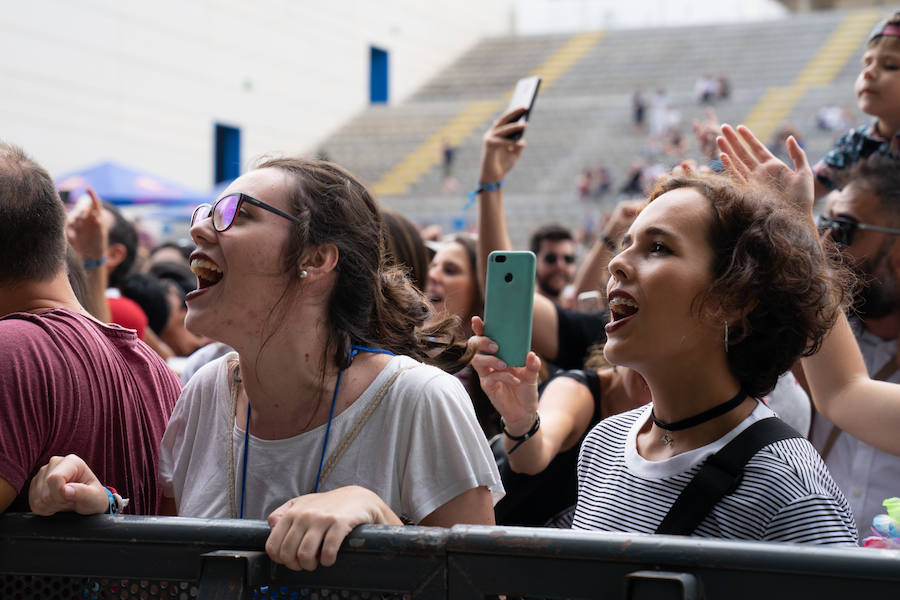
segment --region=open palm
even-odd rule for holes
[[[730,175],[739,181],[755,183],[762,186],[783,197],[800,211],[811,214],[814,200],[814,177],[805,153],[792,135],[786,140],[786,148],[794,166],[793,170],[769,151],[746,126],[738,126],[737,131],[727,124],[721,127],[722,135],[716,139],[719,148],[722,152],[721,160]]]

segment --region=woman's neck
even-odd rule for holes
[[[324,321],[318,321],[314,327],[305,327],[301,333],[287,323],[277,329],[275,333],[243,346],[237,345],[242,393],[238,401],[237,410],[240,424],[246,417],[246,405],[252,406],[251,429],[255,435],[269,439],[278,439],[295,435],[316,427],[327,419],[339,370],[330,347],[326,353],[328,335]]]
[[[653,413],[656,420],[662,423],[671,424],[699,415],[734,398],[740,389],[740,384],[727,368],[714,368],[685,370],[667,377],[657,374],[644,375],[653,397]],[[729,432],[748,416],[756,406],[756,402],[745,395],[743,402],[725,413],[688,428],[672,431],[659,427],[650,419],[638,434],[638,454],[649,460],[661,460],[712,443]]]

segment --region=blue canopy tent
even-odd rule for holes
[[[177,205],[190,207],[208,200],[208,195],[167,179],[110,161],[99,164],[89,168],[62,175],[56,179],[57,188],[64,192],[91,187],[104,200],[117,205],[152,204],[168,206]]]
[[[146,227],[156,223],[157,234],[162,238],[185,237],[191,212],[200,203],[209,202],[209,193],[200,192],[176,182],[110,161],[63,175],[55,179],[56,187],[62,192],[79,192],[90,186],[101,199],[123,208],[129,218],[140,218]]]

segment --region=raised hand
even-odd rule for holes
[[[693,131],[701,153],[706,160],[713,160],[716,156],[717,152],[716,147],[716,138],[719,132],[720,126],[718,119],[715,112],[712,108],[706,108],[706,118],[703,120],[693,120]]]
[[[501,181],[514,166],[524,150],[526,144],[523,138],[515,141],[508,139],[509,135],[524,131],[527,123],[515,123],[526,112],[526,108],[520,107],[507,112],[500,117],[483,136],[483,143],[480,176],[480,181],[487,184]]]
[[[56,456],[51,458],[47,465],[43,466],[32,480],[29,489],[29,506],[35,514],[46,516],[61,512],[76,512],[80,514],[94,514],[105,513],[109,508],[109,500],[106,490],[83,460],[73,453],[64,457]]]
[[[722,125],[722,135],[715,140],[722,153],[720,157],[726,169],[731,176],[740,181],[751,182],[764,186],[783,197],[800,211],[811,215],[814,201],[814,177],[805,153],[793,136],[788,137],[785,145],[794,166],[793,170],[770,152],[753,134],[746,126],[738,126],[737,132],[730,125]]]
[[[402,525],[400,520],[378,495],[368,489],[358,486],[347,486],[322,493],[308,494],[288,501],[269,515],[268,522],[272,529],[265,546],[267,553],[272,560],[294,570],[314,570],[318,565],[329,566],[334,564],[341,544],[354,527],[361,524],[379,524]]]
[[[107,226],[103,219],[103,210],[101,201],[92,188],[87,188],[87,193],[90,198],[90,202],[76,207],[67,219],[66,228],[67,238],[74,249],[85,261],[98,261],[107,254]]]
[[[482,388],[494,406],[503,418],[508,432],[513,435],[520,435],[529,430],[534,422],[538,406],[537,378],[540,367],[540,360],[534,352],[529,352],[525,367],[510,367],[493,355],[498,349],[496,343],[484,336],[484,322],[478,317],[472,317],[472,328],[475,335],[469,341],[470,345],[474,344],[478,351],[471,363],[478,374]]]

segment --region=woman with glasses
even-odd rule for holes
[[[265,548],[273,559],[297,570],[332,564],[341,541],[357,523],[376,523],[448,526],[458,523],[493,524],[493,502],[503,495],[498,473],[462,386],[456,379],[426,362],[458,370],[465,347],[454,343],[447,319],[423,326],[429,314],[427,302],[401,271],[384,263],[381,215],[370,193],[348,173],[328,162],[275,158],[235,180],[214,205],[202,205],[194,212],[190,233],[198,247],[191,257],[191,268],[198,277],[198,289],[187,295],[187,328],[226,343],[237,351],[202,367],[185,388],[161,444],[161,481],[172,515],[268,519],[273,529]],[[97,481],[81,475],[85,469],[68,458],[49,466],[32,492],[32,506],[42,513],[75,508],[65,495],[75,490],[66,481],[89,483],[93,510],[105,509],[106,495]]]

